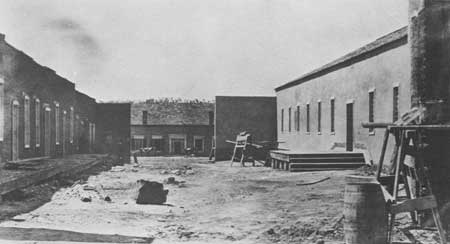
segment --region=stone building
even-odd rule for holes
[[[96,100],[76,90],[74,83],[58,75],[52,70],[37,63],[29,56],[7,43],[4,35],[0,34],[0,146],[2,162],[48,156],[49,157],[61,157],[68,154],[79,153],[89,153],[98,152],[98,146],[96,142],[96,130],[103,130],[97,126],[97,114],[101,114],[104,106],[98,106]],[[129,113],[115,115],[118,116],[128,116],[125,120],[129,121]],[[125,150],[129,150],[129,146]]]
[[[362,128],[361,122],[389,122],[396,121],[402,113],[408,111],[411,107],[410,84],[410,54],[407,42],[407,28],[403,27],[376,40],[340,58],[297,79],[276,88],[278,125],[278,140],[286,142],[282,145],[287,149],[305,152],[313,152],[335,150],[344,150],[349,151],[370,149],[371,156],[379,155],[383,132]]]
[[[132,150],[148,147],[154,148],[149,155],[181,155],[185,154],[185,149],[191,149],[197,156],[207,156],[211,149],[213,130],[214,104],[210,102],[192,101],[181,101],[165,99],[166,100],[148,100],[144,102],[136,102],[131,105],[131,146]]]
[[[408,26],[395,31],[378,39],[371,43],[297,79],[275,88],[277,99],[278,140],[286,141],[287,150],[310,152],[337,150],[366,150],[374,158],[378,158],[380,154],[383,134],[379,131],[362,128],[361,122],[393,122],[412,108],[423,108],[426,112],[421,115],[419,124],[438,125],[450,123],[450,44],[450,1],[418,0],[409,0]],[[450,169],[449,132],[441,129],[433,131],[426,131],[425,143],[421,145],[426,155],[426,165],[429,170],[433,192],[437,199],[444,225],[448,230],[450,226],[450,212],[447,207],[450,200]],[[388,148],[393,149],[391,140]],[[387,155],[392,155],[388,150]]]

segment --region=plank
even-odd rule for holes
[[[428,209],[435,208],[437,207],[437,203],[435,198],[434,195],[430,195],[426,196],[414,199],[406,200],[400,203],[391,205],[390,210],[391,213],[395,214],[399,213],[406,212],[418,211]]]

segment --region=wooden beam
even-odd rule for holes
[[[435,208],[437,207],[437,203],[436,199],[433,194],[428,196],[422,197],[414,199],[406,200],[400,203],[391,205],[390,210],[391,213],[394,214],[405,212],[409,212],[428,209]]]
[[[450,130],[450,125],[446,124],[441,124],[443,125],[392,125],[387,127],[390,129],[401,129],[406,130],[410,129],[415,130],[419,129],[428,130]]]
[[[394,125],[396,125],[391,122],[362,122],[361,125],[363,128],[387,128],[389,126]]]
[[[46,157],[39,157],[29,158],[17,160],[12,161],[8,161],[8,163],[20,163],[34,161],[42,160],[46,159],[50,159],[50,157],[48,156],[44,156]]]

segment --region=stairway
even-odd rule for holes
[[[342,153],[310,153],[291,155],[289,161],[289,171],[293,172],[302,171],[331,170],[350,169],[358,168],[365,165],[364,153],[356,153],[344,152]]]

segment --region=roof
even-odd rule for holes
[[[275,89],[277,92],[302,83],[321,76],[334,71],[353,64],[372,57],[391,49],[398,47],[407,43],[407,25],[393,32],[381,37],[370,43],[331,62],[323,66],[308,73],[293,81],[287,83],[276,88]]]
[[[162,100],[155,100],[151,99],[144,102],[133,102],[131,105],[131,125],[142,125],[142,117],[143,111],[148,111],[148,125],[209,125],[209,113],[214,111],[214,102],[196,101],[186,101],[170,100],[166,99]]]
[[[62,76],[56,73],[56,71],[46,66],[42,65],[37,62],[30,56],[24,52],[15,47],[6,41],[5,36],[5,34],[1,33],[0,34],[0,42],[2,42],[9,48],[23,57],[29,60],[34,65],[44,72],[48,72],[47,74],[51,75],[56,77],[58,82],[64,83],[70,86],[72,86],[75,92],[85,96],[95,101],[95,99],[75,89],[75,82],[73,82]]]

